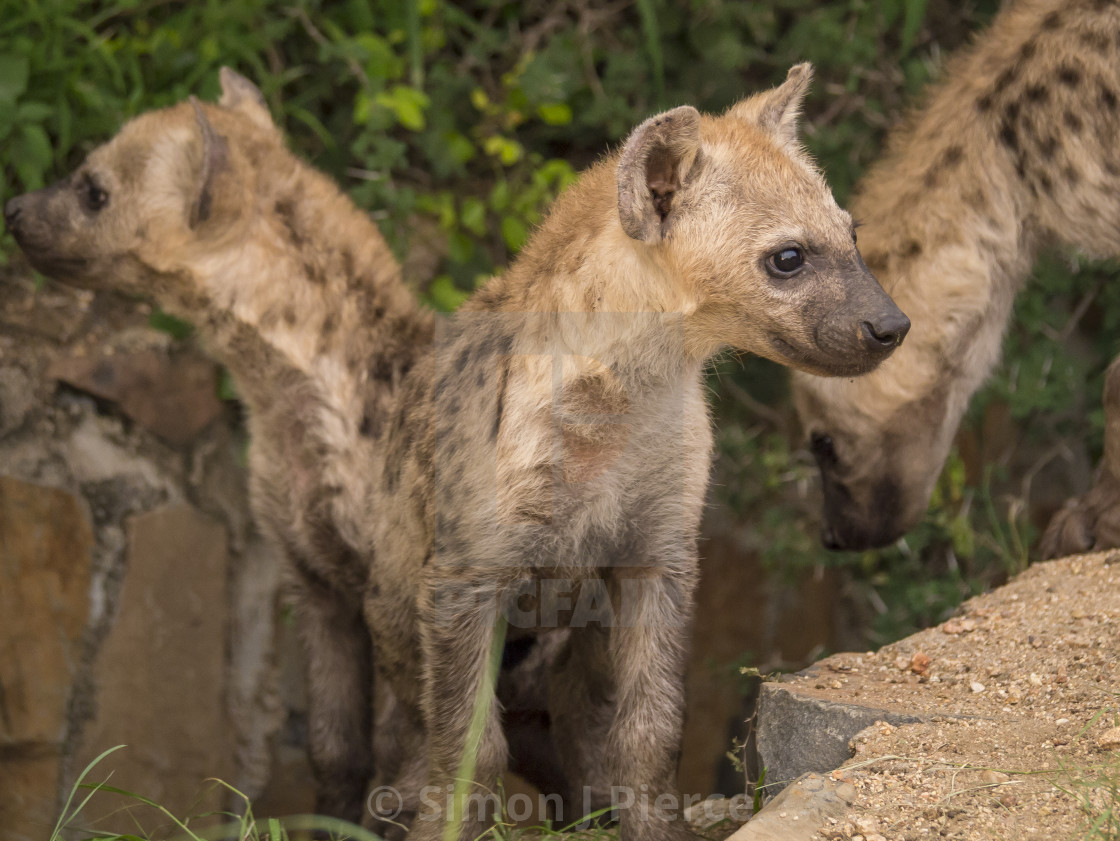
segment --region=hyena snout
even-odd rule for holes
[[[865,282],[842,287],[842,291],[809,311],[823,313],[814,330],[815,354],[822,359],[814,373],[836,376],[853,376],[873,370],[901,344],[911,326],[910,320],[868,274]]]

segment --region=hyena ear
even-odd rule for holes
[[[263,128],[275,128],[265,99],[259,88],[245,77],[227,66],[220,67],[219,77],[222,93],[218,103],[223,107],[240,111]]]
[[[193,107],[201,137],[201,161],[195,179],[189,215],[189,224],[192,229],[209,220],[212,214],[214,202],[214,195],[218,186],[218,174],[230,168],[230,152],[226,139],[217,133],[208,119],[200,102],[193,95],[190,100]]]
[[[787,147],[798,145],[798,120],[804,98],[809,88],[813,73],[812,64],[806,62],[794,66],[789,70],[786,81],[777,87],[744,99],[729,109],[728,115],[751,122],[772,135],[780,145]]]
[[[645,121],[634,130],[624,145],[617,170],[618,206],[622,228],[630,238],[649,243],[660,242],[668,228],[673,210],[674,196],[686,179],[691,168],[695,165],[700,146],[700,113],[692,106],[680,106]]]

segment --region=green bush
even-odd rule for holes
[[[996,10],[998,0],[876,0],[739,2],[719,0],[607,2],[603,0],[416,0],[201,0],[192,3],[145,0],[0,0],[0,200],[60,177],[131,115],[194,95],[216,98],[218,67],[227,63],[258,82],[295,150],[329,173],[376,218],[402,258],[414,247],[436,252],[436,266],[420,290],[438,309],[453,310],[480,281],[508,263],[557,193],[585,166],[655,110],[688,101],[705,110],[721,110],[745,94],[780,81],[791,63],[813,60],[818,74],[807,109],[806,139],[843,201],[904,109],[937,72],[937,55],[955,49]],[[1022,466],[967,467],[960,457],[950,461],[926,522],[896,548],[880,553],[828,555],[816,543],[815,474],[791,422],[784,371],[752,359],[745,366],[724,362],[713,377],[721,429],[718,493],[754,530],[761,553],[779,569],[833,564],[846,570],[868,609],[872,638],[878,642],[941,618],[963,597],[1021,567],[1036,527],[1025,517]],[[1099,382],[1120,322],[1120,285],[1108,282],[1109,268],[1053,259],[1042,264],[1018,304],[1001,372],[972,405],[965,433],[980,431],[992,406],[1005,406],[1017,423],[1024,449],[1061,441],[1093,458],[1100,452]],[[14,250],[7,237],[0,242],[0,259]]]

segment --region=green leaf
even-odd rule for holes
[[[508,181],[503,178],[496,183],[492,189],[490,194],[489,201],[490,208],[496,212],[500,212],[506,209],[510,203],[510,189]]]
[[[486,231],[486,210],[485,205],[481,200],[472,197],[464,200],[460,214],[460,222],[462,226],[479,237],[483,236]]]
[[[653,71],[655,96],[659,107],[664,104],[665,94],[665,86],[664,63],[657,14],[652,0],[637,0],[638,9],[647,52],[650,59]]]
[[[227,368],[222,367],[220,373],[218,383],[218,396],[220,400],[227,401],[234,401],[239,399],[239,395],[234,381]]]
[[[41,122],[54,113],[54,108],[47,104],[36,102],[26,102],[19,104],[16,113],[16,121],[24,123],[30,123]]]
[[[355,97],[352,115],[352,119],[356,125],[366,125],[370,120],[374,104],[372,99],[363,91],[359,91]]]
[[[29,77],[29,58],[24,55],[0,54],[0,102],[13,103],[26,91]]]
[[[507,247],[510,251],[515,253],[520,251],[526,240],[528,235],[527,228],[521,220],[512,216],[505,216],[501,222],[501,231],[503,239]]]
[[[448,239],[448,258],[452,263],[461,264],[465,264],[471,260],[475,252],[475,242],[468,236],[460,231],[456,231]]]
[[[377,94],[375,101],[379,104],[393,111],[399,123],[406,128],[415,131],[422,131],[426,125],[424,111],[430,103],[429,98],[421,91],[402,85],[397,85],[388,91]]]
[[[178,318],[159,309],[155,309],[150,315],[148,321],[149,325],[155,329],[165,333],[177,340],[184,340],[193,333],[193,327],[190,323]]]
[[[537,110],[539,115],[544,122],[549,125],[566,125],[572,121],[572,109],[567,103],[549,103],[539,105]]]
[[[385,39],[368,32],[357,35],[353,41],[360,49],[363,54],[364,70],[374,80],[379,81],[397,79],[401,74],[401,63],[395,54],[392,48]]]
[[[518,142],[499,135],[493,135],[485,139],[483,145],[484,151],[488,154],[499,159],[505,166],[510,166],[520,160],[524,152],[524,148]]]
[[[29,190],[41,188],[44,183],[44,177],[53,160],[53,153],[49,139],[44,129],[39,124],[29,123],[20,126],[15,147],[14,164],[23,186]]]
[[[442,134],[443,147],[449,157],[461,165],[470,161],[476,154],[475,147],[467,137],[458,131],[449,131]]]
[[[433,306],[437,309],[444,312],[454,312],[468,298],[469,294],[457,288],[449,275],[441,275],[434,280],[428,290],[428,297]]]
[[[905,0],[903,24],[901,39],[901,50],[903,55],[909,52],[913,45],[915,39],[926,13],[927,0]]]

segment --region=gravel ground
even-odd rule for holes
[[[869,654],[840,654],[819,663],[815,676],[795,680],[801,690],[834,701],[901,709],[932,717],[929,722],[895,727],[880,722],[853,739],[854,757],[832,775],[853,785],[860,794],[848,817],[822,827],[814,838],[883,841],[923,839],[1120,839],[1120,578],[1120,551],[1072,557],[1033,566],[1002,589],[970,600],[949,621]]]

